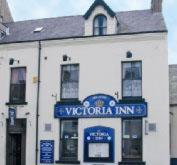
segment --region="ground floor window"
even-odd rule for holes
[[[142,119],[123,119],[122,122],[123,133],[122,136],[122,157],[123,161],[142,161]]]
[[[60,158],[61,160],[72,161],[76,161],[78,158],[78,120],[61,120],[61,124],[60,141]]]

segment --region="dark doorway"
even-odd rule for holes
[[[19,119],[15,120],[15,125],[10,127],[8,119],[7,121],[7,142],[6,147],[7,145],[6,154],[6,165],[25,165],[25,161],[26,141],[26,120],[24,119]]]

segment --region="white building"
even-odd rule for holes
[[[162,14],[162,0],[152,0],[152,8],[148,10],[121,12],[115,12],[102,0],[96,0],[88,10],[85,15],[14,22],[3,24],[10,29],[0,40],[0,101],[0,153],[1,165],[30,165],[57,164],[106,165],[110,164],[131,165],[170,165],[169,138],[169,99],[168,66],[167,37],[167,31]]]

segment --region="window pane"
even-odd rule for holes
[[[134,80],[141,79],[141,63],[139,62],[133,62],[132,65],[132,79]]]
[[[73,160],[77,160],[78,147],[78,143],[77,145],[78,141],[77,140],[73,140],[69,139],[71,140],[61,140],[61,151],[62,149],[61,155],[61,159],[68,159],[68,158]]]
[[[131,73],[132,75],[131,70],[131,63],[124,63],[123,66],[123,79],[130,80],[132,79]]]
[[[103,35],[106,35],[107,33],[107,28],[103,28]]]
[[[132,159],[136,159],[141,160],[142,158],[142,120],[140,119],[138,120],[123,120],[123,138],[122,136],[123,142],[123,146],[122,151],[123,159],[132,160]]]
[[[96,27],[94,29],[94,35],[99,35],[99,29],[100,28]]]
[[[61,138],[66,139],[74,139],[78,137],[78,121],[76,120],[63,120],[61,124]]]
[[[141,84],[142,86],[141,80],[132,80],[132,96],[137,96],[137,97],[142,95],[142,89]]]
[[[26,80],[26,69],[24,68],[13,68],[11,71],[11,84],[17,84],[24,83]]]
[[[130,80],[123,80],[123,97],[128,97],[132,96],[132,81]]]
[[[63,83],[62,86],[62,97],[63,99],[74,98],[78,98],[78,83],[76,82],[77,83],[73,82],[69,82],[67,83]]]
[[[79,79],[79,66],[77,65],[65,65],[67,66],[62,66],[62,75],[61,92],[61,97],[64,99],[69,99],[78,98],[78,94],[79,82],[78,83]]]

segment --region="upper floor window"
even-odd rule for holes
[[[11,74],[10,91],[10,102],[13,103],[23,103],[25,102],[26,88],[26,69],[25,67],[22,67],[18,68],[12,68],[11,70]]]
[[[61,99],[78,99],[78,95],[79,81],[79,65],[77,64],[70,64],[68,65],[62,65],[61,68]]]
[[[107,20],[106,16],[102,15],[99,15],[95,17],[93,25],[94,35],[100,35],[98,36],[105,35],[107,34]]]
[[[123,93],[123,97],[141,97],[142,95],[142,63],[139,61],[133,61],[131,62],[123,62],[122,66],[123,76],[122,83]]]

